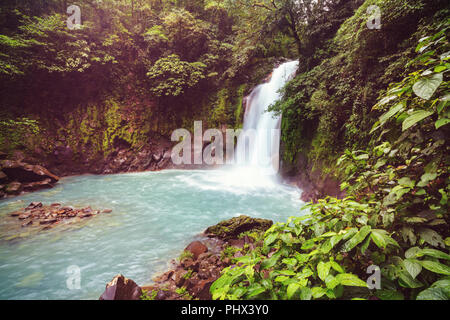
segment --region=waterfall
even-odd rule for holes
[[[254,171],[258,175],[273,175],[278,172],[279,164],[280,131],[281,119],[281,115],[277,116],[272,112],[267,111],[268,107],[278,100],[280,96],[279,90],[292,78],[298,67],[298,61],[293,61],[282,64],[273,71],[270,81],[256,87],[247,98],[246,109],[244,119],[243,131],[239,137],[236,152],[236,162],[239,167]]]

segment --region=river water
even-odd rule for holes
[[[32,201],[40,201],[47,205],[57,202],[76,207],[90,206],[94,209],[113,209],[112,213],[95,216],[82,225],[76,224],[66,227],[59,227],[28,236],[23,229],[21,238],[1,239],[0,247],[0,299],[98,299],[107,284],[116,274],[121,273],[142,285],[148,284],[155,273],[164,272],[170,260],[178,257],[187,244],[206,228],[219,222],[242,214],[284,222],[288,217],[300,215],[303,204],[299,199],[300,189],[275,183],[249,184],[239,187],[235,179],[229,179],[234,175],[245,178],[244,174],[224,170],[210,171],[186,171],[169,171],[98,176],[82,176],[65,178],[53,189],[0,201],[0,227],[7,227],[7,213],[26,206]],[[81,284],[79,290],[70,290],[67,285],[69,266],[78,266],[81,271]]]

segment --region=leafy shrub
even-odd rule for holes
[[[344,181],[341,187],[350,195],[345,199],[326,198],[307,206],[309,214],[302,217],[292,217],[287,222],[274,225],[265,233],[263,246],[236,260],[239,266],[225,269],[221,277],[212,285],[211,290],[214,299],[337,299],[360,298],[438,300],[450,299],[449,211],[448,196],[450,190],[448,144],[448,106],[449,84],[447,80],[449,66],[449,46],[447,38],[450,22],[446,22],[435,27],[440,31],[429,37],[422,38],[416,50],[421,54],[409,64],[417,69],[399,83],[394,83],[373,109],[387,109],[372,130],[371,150],[346,151],[337,163]],[[381,271],[381,290],[369,290],[366,280],[368,276],[367,271],[370,266],[378,266]],[[381,134],[373,135],[381,129]]]

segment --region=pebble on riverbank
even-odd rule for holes
[[[62,221],[78,218],[83,219],[89,218],[104,213],[111,213],[112,209],[94,210],[90,207],[78,209],[72,207],[64,206],[58,203],[54,203],[48,206],[44,206],[41,202],[33,202],[27,207],[9,214],[9,216],[17,218],[23,228],[33,226],[43,226],[43,230],[48,230]]]

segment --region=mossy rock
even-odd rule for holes
[[[216,225],[208,228],[205,232],[206,235],[210,237],[216,237],[226,241],[233,239],[237,239],[240,234],[249,231],[265,231],[270,228],[274,223],[270,220],[263,219],[257,218],[251,218],[251,217],[242,215],[228,220],[223,221]]]

